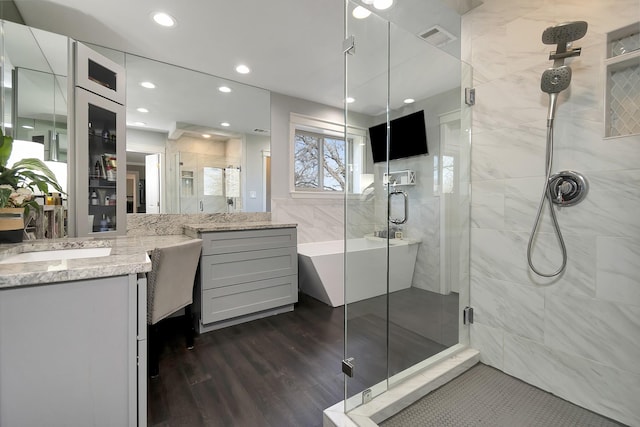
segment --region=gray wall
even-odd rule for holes
[[[263,183],[264,168],[263,161],[263,153],[270,150],[270,140],[269,136],[265,136],[246,134],[246,144],[244,152],[245,157],[246,179],[244,185],[246,197],[245,208],[245,212],[260,212],[264,210],[263,203],[264,194]],[[256,192],[256,198],[250,198],[251,192]]]

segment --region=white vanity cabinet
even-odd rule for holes
[[[23,426],[127,426],[146,425],[146,279],[135,274],[120,276],[0,289],[0,425],[4,427]]]
[[[297,302],[298,296],[297,241],[296,227],[229,231],[199,232],[199,236],[203,241],[203,248],[200,265],[199,284],[196,294],[196,310],[200,312],[200,332],[204,332],[270,315],[293,310],[293,304]]]

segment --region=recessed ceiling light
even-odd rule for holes
[[[352,14],[354,18],[359,19],[364,19],[371,15],[371,11],[361,6],[357,6],[353,11]]]
[[[355,102],[355,98],[349,97],[347,97],[346,100],[347,103],[351,103]]]
[[[250,70],[248,66],[241,64],[236,67],[236,71],[241,74],[246,74],[250,73]]]
[[[232,90],[228,87],[226,86],[222,86],[218,88],[219,91],[225,93],[230,93],[231,91]]]
[[[224,127],[229,127],[230,125],[231,124],[227,122],[223,122],[219,124]]]
[[[146,123],[138,121],[139,122],[134,122],[134,125],[137,126],[146,126]]]
[[[22,125],[21,127],[25,129],[34,129],[34,126],[28,125]]]
[[[208,134],[202,134],[202,137],[205,138],[209,138],[212,136]]]
[[[153,89],[157,86],[154,83],[146,81],[142,82],[141,81],[140,86],[141,86],[148,89]]]
[[[176,25],[176,20],[170,15],[166,13],[162,12],[158,12],[158,13],[153,14],[153,20],[158,24],[164,27],[172,27]]]
[[[406,104],[410,104],[415,102],[416,101],[412,98],[407,98],[402,101]]]
[[[141,113],[148,113],[149,111],[148,109],[141,107],[136,109],[138,110],[137,111]]]
[[[376,9],[380,10],[384,10],[387,9],[393,5],[393,0],[375,0],[373,1],[373,5]]]

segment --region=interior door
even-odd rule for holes
[[[145,199],[146,213],[161,213],[161,208],[160,204],[161,202],[160,194],[161,184],[161,156],[159,152],[155,154],[147,155],[145,157]]]

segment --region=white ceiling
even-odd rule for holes
[[[343,106],[343,64],[342,45],[344,30],[344,5],[342,0],[119,0],[98,1],[76,0],[14,0],[27,25],[66,35],[73,38],[173,64],[276,92],[339,107]],[[401,32],[392,27],[391,70],[399,76],[391,95],[421,99],[459,85],[459,47],[460,15],[478,0],[395,0],[396,4],[380,15],[406,29],[407,33],[400,36]],[[356,34],[356,54],[351,61],[349,92],[359,100],[350,109],[373,115],[380,113],[380,99],[386,94],[385,73],[385,42],[374,44],[369,41],[386,28],[379,17],[373,16],[361,21],[349,20],[349,34]],[[415,35],[436,24],[457,36],[458,40],[440,49],[433,48]],[[178,25],[171,29],[161,28],[149,18],[154,11],[166,11],[177,19]],[[239,63],[246,63],[253,71],[248,75],[238,75],[233,68]],[[419,93],[410,93],[418,81],[430,81]]]

